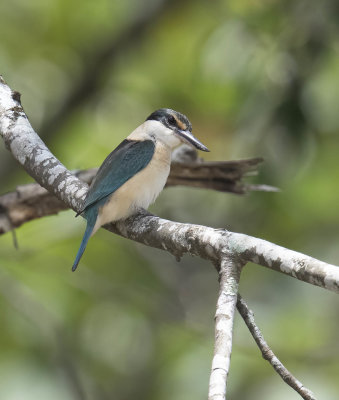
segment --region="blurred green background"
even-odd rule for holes
[[[70,169],[98,166],[110,151],[154,110],[160,107],[170,107],[185,113],[191,120],[194,132],[210,149],[207,160],[223,160],[261,156],[266,160],[256,181],[281,187],[282,193],[253,193],[242,197],[209,191],[180,188],[166,188],[150,211],[164,218],[219,227],[260,237],[334,264],[339,262],[338,164],[339,124],[339,3],[334,0],[265,0],[165,1],[13,0],[0,3],[0,68],[4,78],[12,88],[21,92],[23,105],[34,127],[57,157]],[[84,230],[84,220],[74,218],[74,211],[28,223],[17,230],[20,249],[15,251],[10,234],[0,237],[0,400],[32,399],[95,400],[118,399],[197,400],[206,398],[213,347],[215,306],[218,286],[215,269],[205,261],[185,256],[179,264],[168,254],[135,243],[101,230],[91,240],[77,272],[72,274],[70,269]],[[339,389],[338,296],[255,265],[248,265],[241,276],[241,292],[255,313],[257,321],[270,345],[290,370],[322,400],[337,398]],[[229,387],[229,399],[299,399],[262,358],[241,319],[237,315]],[[1,194],[31,180],[1,145],[0,150]]]

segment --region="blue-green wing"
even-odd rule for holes
[[[81,213],[85,211],[90,207],[97,204],[98,206],[102,204],[105,198],[113,193],[127,181],[137,173],[147,166],[153,156],[155,149],[155,145],[152,140],[140,141],[132,141],[126,139],[112,152],[107,157],[99,169],[90,187]]]

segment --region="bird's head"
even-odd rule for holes
[[[186,116],[174,110],[166,108],[162,108],[155,111],[147,118],[145,123],[151,134],[157,139],[162,141],[172,148],[174,148],[183,143],[187,143],[195,147],[200,150],[208,152],[208,148],[201,143],[192,133],[192,125]]]

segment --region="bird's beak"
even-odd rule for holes
[[[180,138],[181,138],[186,142],[192,145],[198,149],[202,151],[209,152],[209,149],[198,140],[190,131],[186,130],[181,130],[177,129],[176,132]]]

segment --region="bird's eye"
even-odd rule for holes
[[[168,122],[169,124],[174,125],[176,124],[176,121],[174,117],[170,115],[167,120],[168,120]]]

